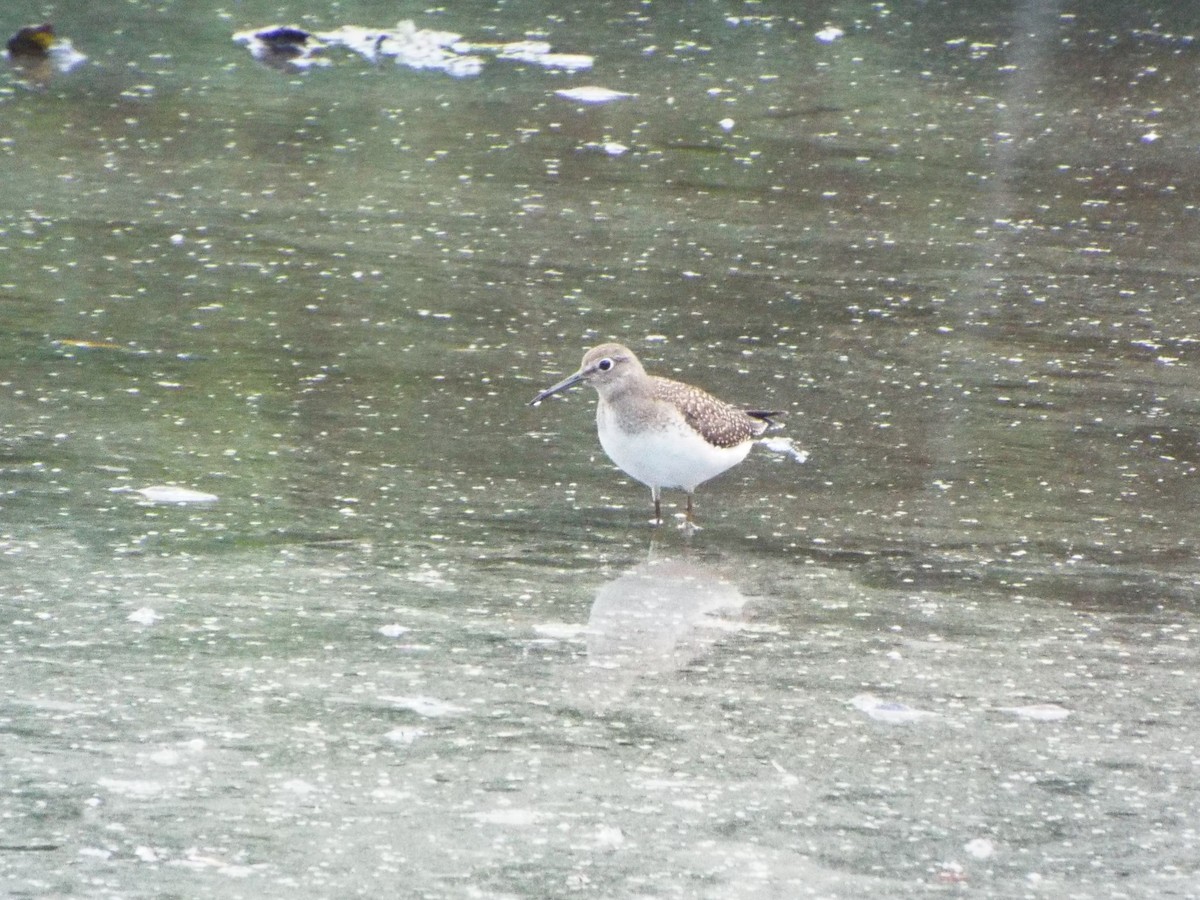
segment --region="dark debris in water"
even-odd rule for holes
[[[49,52],[56,40],[54,28],[51,23],[47,22],[39,25],[22,27],[8,39],[7,50],[13,58],[44,59],[49,56]]]
[[[255,33],[257,39],[272,46],[281,47],[304,45],[312,35],[308,32],[291,26],[280,26]]]
[[[75,50],[69,39],[58,36],[51,22],[45,22],[41,24],[22,27],[9,38],[6,44],[8,59],[33,85],[42,85],[56,73],[67,73],[85,61],[87,57]]]

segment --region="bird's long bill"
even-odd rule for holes
[[[535,406],[551,396],[559,392],[567,389],[573,386],[582,380],[584,376],[583,371],[575,373],[549,388],[542,391],[528,404],[531,406]]]

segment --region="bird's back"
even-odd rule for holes
[[[734,447],[760,435],[768,428],[767,412],[757,416],[724,401],[696,387],[659,376],[650,376],[654,398],[676,406],[689,426],[699,433],[711,444],[717,447]]]

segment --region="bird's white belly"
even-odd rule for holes
[[[696,487],[744,460],[749,452],[753,442],[748,440],[738,445],[726,448],[712,445],[682,421],[669,423],[653,423],[643,430],[627,431],[620,428],[614,416],[605,414],[602,404],[598,411],[597,420],[599,440],[608,457],[624,472],[651,488],[679,488],[691,493]]]

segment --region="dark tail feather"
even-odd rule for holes
[[[784,411],[748,410],[743,410],[746,414],[765,423],[760,432],[765,431],[769,428],[780,427],[780,423],[776,422],[774,417],[777,417],[785,415]]]

